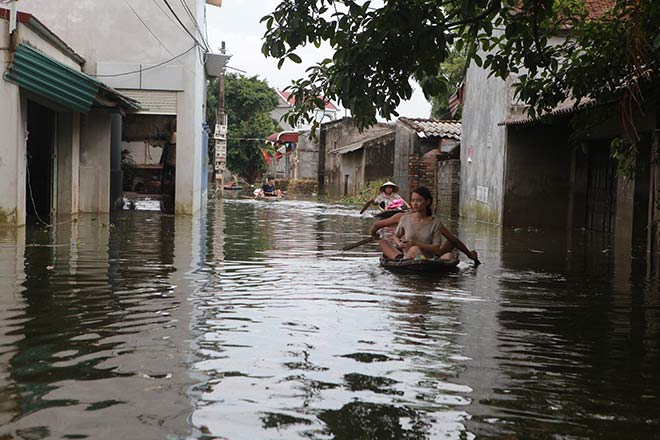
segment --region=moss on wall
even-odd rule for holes
[[[497,211],[490,208],[489,206],[479,202],[470,202],[462,211],[464,216],[468,217],[467,218],[489,223],[494,224],[501,224],[501,220],[498,216]]]
[[[17,213],[16,209],[10,210],[0,209],[0,227],[7,226],[16,226]]]

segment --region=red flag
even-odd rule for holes
[[[270,165],[270,161],[271,159],[267,152],[261,147],[258,147],[261,152],[263,156],[265,161],[266,161],[267,165]]]
[[[449,98],[448,103],[450,112],[453,118],[455,116],[458,110],[459,106],[462,106],[463,102],[463,84],[461,83],[458,88]]]

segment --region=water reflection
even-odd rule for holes
[[[657,279],[647,278],[644,258],[637,258],[635,245],[626,250],[606,236],[507,229],[463,222],[451,225],[469,245],[479,250],[482,267],[461,264],[459,272],[437,277],[390,273],[379,268],[374,244],[341,253],[340,248],[365,236],[372,220],[350,209],[307,201],[262,202],[238,199],[211,201],[204,215],[184,219],[144,212],[124,212],[117,216],[84,216],[79,222],[0,234],[0,438],[358,439],[513,438],[654,438],[660,427],[660,309]],[[633,260],[620,255],[631,251]]]
[[[1,431],[19,438],[131,438],[138,432],[145,438],[161,438],[172,433],[186,434],[191,431],[187,421],[190,406],[185,391],[191,384],[185,363],[180,357],[187,349],[189,313],[188,304],[177,285],[177,271],[191,264],[190,245],[190,225],[170,217],[145,215],[123,217],[89,217],[53,228],[28,230],[23,266],[14,279],[23,281],[14,290],[17,295],[14,306],[6,309],[11,313],[2,322],[2,350],[9,377],[2,393],[10,398],[12,404],[1,412],[5,423]],[[186,256],[184,265],[179,268],[174,264],[174,245],[183,245],[179,251]],[[12,241],[4,241],[5,250],[10,248]]]

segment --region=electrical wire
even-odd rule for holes
[[[151,29],[142,18],[141,18],[137,12],[129,2],[128,0],[124,0],[124,1],[129,8],[137,18],[143,25],[147,30],[156,40],[171,56],[175,56],[169,49]]]
[[[248,72],[244,70],[230,66],[225,66],[225,68],[237,71],[242,73],[246,73],[247,74]]]
[[[28,191],[36,219],[47,228],[51,228],[55,226],[74,222],[78,220],[74,217],[69,220],[58,222],[48,223],[42,219],[39,215],[35,200],[33,194],[31,183],[31,179],[29,165],[29,153],[26,156],[26,165],[27,181]]]
[[[154,65],[144,68],[137,70],[115,74],[107,74],[95,75],[95,77],[118,77],[138,73],[154,69],[170,62],[176,59],[181,57],[191,51],[197,47],[197,45],[193,45],[192,47],[181,53],[169,59]]]
[[[182,5],[188,16],[191,20],[195,27],[198,33],[205,45],[207,51],[211,49],[208,43],[208,39],[206,38],[202,32],[198,22],[195,17],[185,0],[179,0]]]
[[[170,4],[168,0],[163,0],[163,1],[174,17],[188,35],[194,40],[196,44],[208,51],[208,47],[207,47],[198,41],[196,37],[191,33],[178,16]]]

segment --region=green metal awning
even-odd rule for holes
[[[25,44],[19,44],[14,54],[14,58],[7,71],[4,78],[31,92],[43,96],[72,110],[87,113],[94,102],[100,86],[101,82],[90,76],[76,70],[47,56],[41,52]]]

